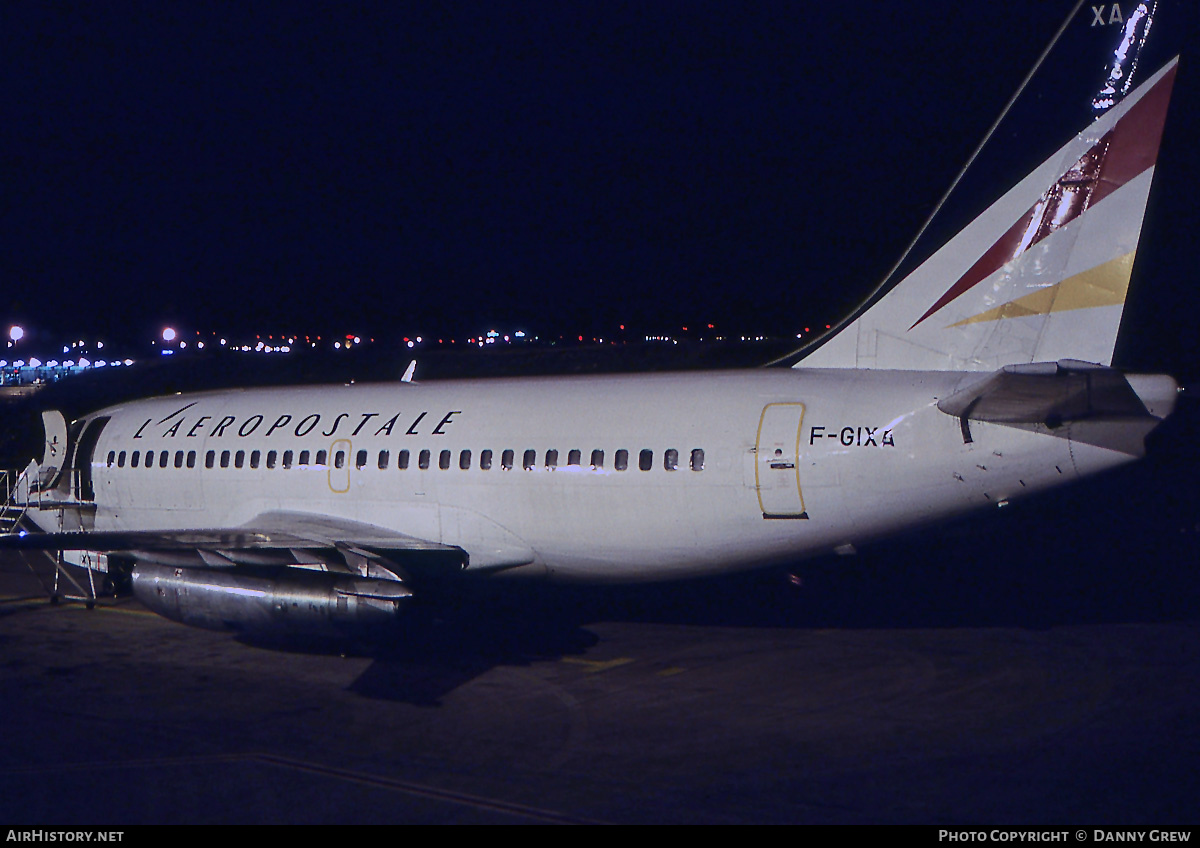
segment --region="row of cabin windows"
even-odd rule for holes
[[[107,458],[108,467],[130,467],[193,468],[197,462],[197,451],[175,451],[173,457],[168,450],[126,453],[109,451]],[[317,450],[314,458],[309,450],[279,452],[272,450],[266,452],[265,468],[308,466],[312,457],[316,466],[326,466],[327,450]],[[244,468],[247,463],[247,450],[223,450],[219,457],[219,468]],[[679,470],[679,450],[672,448],[663,452],[663,469],[669,471]],[[638,453],[638,469],[649,472],[654,464],[654,450],[644,449]],[[520,465],[525,471],[538,468],[537,450],[528,449],[523,452]],[[629,466],[629,450],[621,449],[614,452],[613,469],[624,472]],[[690,452],[689,466],[692,471],[701,471],[704,467],[704,449],[697,448]],[[544,452],[542,466],[548,470],[559,467],[559,450],[551,449]],[[490,448],[479,452],[478,466],[482,471],[493,468],[494,454]],[[515,451],[507,448],[500,455],[500,468],[507,471],[514,469]],[[594,450],[590,452],[589,467],[594,470],[605,467],[605,451]],[[417,453],[417,467],[423,470],[431,468],[432,453],[428,448]],[[438,467],[443,470],[450,469],[454,458],[452,450],[441,450],[438,456]],[[458,467],[466,471],[472,467],[472,450],[464,449],[459,452]],[[379,450],[375,466],[382,471],[390,467],[390,450]],[[405,449],[397,453],[396,467],[401,470],[408,469],[411,460],[410,451]],[[248,451],[249,467],[255,470],[262,465],[263,452],[259,450]],[[566,466],[581,466],[582,453],[578,448],[567,452]],[[369,451],[360,449],[355,456],[355,468],[362,469],[369,464]],[[204,458],[204,467],[210,469],[218,465],[217,451],[208,450]],[[333,466],[338,469],[345,467],[347,459],[346,451],[334,451]]]

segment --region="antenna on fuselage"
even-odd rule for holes
[[[414,358],[408,365],[401,379],[401,382],[408,383],[412,382],[415,372],[417,362]]]

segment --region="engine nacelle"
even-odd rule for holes
[[[132,571],[133,593],[147,608],[170,619],[201,628],[264,635],[343,636],[393,624],[411,591],[399,581],[367,578],[294,568],[220,570],[176,567],[139,563]]]

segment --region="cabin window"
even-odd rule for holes
[[[367,465],[368,459],[368,450],[362,449],[357,451],[355,465],[357,469],[361,470]]]
[[[340,450],[335,453],[334,460],[334,467],[338,469],[345,467],[346,457],[345,451]]]
[[[469,449],[465,449],[460,452],[459,463],[459,468],[462,470],[469,470],[471,463],[471,452]]]
[[[390,452],[387,450],[380,450],[378,455],[377,466],[379,470],[385,470],[388,466],[390,459]]]
[[[175,452],[174,461],[174,468],[182,468],[184,463],[184,452],[180,450]]]
[[[558,462],[558,452],[555,448],[550,450],[547,450],[545,458],[545,467],[548,469],[556,469]]]
[[[507,449],[503,451],[502,456],[501,466],[503,470],[510,470],[513,468],[514,458],[514,451],[511,449]]]
[[[228,468],[230,464],[231,451],[227,450],[223,450],[221,454],[220,459],[220,468]]]
[[[130,463],[131,467],[136,468],[139,466],[140,456],[140,451],[136,450],[132,452],[130,459]]]
[[[618,471],[625,471],[628,467],[628,450],[624,449],[620,449],[615,453],[614,468]]]
[[[581,451],[578,449],[573,449],[569,451],[567,464],[570,466],[576,466],[580,465],[581,457]]]
[[[591,451],[590,466],[593,470],[602,469],[604,465],[604,451],[599,449]]]
[[[115,451],[109,451],[107,457],[107,467],[111,467],[115,464],[116,460],[116,455]]]
[[[447,449],[445,449],[440,452],[439,459],[439,468],[442,470],[450,469],[452,452]]]
[[[196,451],[192,450],[187,452],[186,463],[187,468],[191,469],[195,468],[196,463],[197,455]]]
[[[491,449],[486,449],[480,452],[480,470],[490,470],[492,463],[493,453]]]
[[[668,471],[674,471],[678,469],[678,449],[667,449],[664,454],[664,469]]]
[[[205,459],[205,468],[211,469],[215,466],[216,454],[214,450],[210,450],[206,452]]]
[[[421,470],[427,470],[430,465],[430,461],[431,453],[429,449],[424,449],[420,451],[418,458],[418,465]]]
[[[245,450],[238,450],[235,455],[234,462],[235,468],[239,469],[243,468],[245,461]]]
[[[284,469],[290,469],[293,465],[293,457],[294,455],[292,450],[287,450],[283,452],[282,461],[282,465]]]
[[[703,449],[694,449],[691,451],[690,462],[690,467],[692,471],[702,471],[704,468],[705,455]]]
[[[126,460],[126,451],[122,450],[118,455],[118,459],[117,461],[118,467],[124,467]]]
[[[270,450],[267,455],[266,466],[268,469],[272,469],[276,467],[278,455],[276,450]]]
[[[169,451],[165,450],[161,450],[159,457],[159,468],[167,468],[169,461]]]
[[[409,450],[405,449],[399,452],[398,457],[398,464],[397,466],[399,470],[406,470],[409,466],[410,454]]]
[[[524,451],[523,458],[523,469],[527,471],[532,470],[536,464],[536,451],[532,449],[528,449]]]
[[[253,470],[259,468],[261,461],[261,450],[253,450],[250,455],[250,466]]]
[[[639,454],[639,469],[643,471],[647,471],[651,469],[653,464],[653,451],[649,449],[642,449]]]
[[[327,451],[323,450],[318,450],[315,456],[315,465],[319,467],[325,467],[327,464]]]
[[[302,450],[299,454],[298,463],[301,467],[305,467],[309,465],[311,455],[309,450]],[[285,465],[286,461],[287,454],[285,454]]]

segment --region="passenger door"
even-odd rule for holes
[[[800,435],[804,410],[803,403],[773,403],[764,407],[761,413],[755,448],[755,484],[763,519],[807,519],[800,485],[799,468]]]

